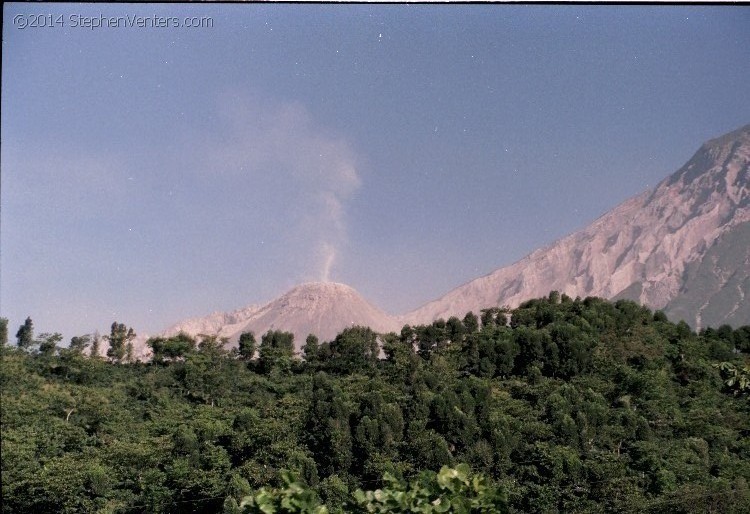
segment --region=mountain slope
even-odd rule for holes
[[[368,326],[376,331],[385,332],[399,329],[396,320],[366,301],[356,290],[344,284],[328,282],[317,282],[299,285],[280,297],[260,307],[253,306],[227,315],[217,313],[207,317],[188,320],[178,324],[165,331],[164,335],[171,336],[181,331],[195,335],[202,333],[229,338],[230,342],[236,343],[242,332],[253,331],[258,338],[269,330],[282,330],[294,333],[295,348],[300,349],[303,345],[308,334],[314,333],[322,340],[332,340],[342,329],[356,325]]]
[[[533,253],[516,263],[468,283],[400,318],[407,323],[427,323],[435,319],[491,306],[515,306],[526,299],[545,295],[552,289],[572,296],[626,297],[679,316],[695,327],[709,323],[714,325],[730,319],[747,324],[745,295],[749,294],[747,275],[748,249],[746,229],[741,228],[750,218],[748,190],[748,164],[750,160],[750,124],[738,130],[704,144],[688,163],[653,189],[626,201],[585,228]],[[719,273],[713,280],[710,298],[705,298],[700,278]],[[732,259],[724,259],[726,268],[719,271],[711,263],[726,253],[728,247],[732,248]],[[737,291],[734,297],[725,292],[725,285]],[[721,311],[723,305],[730,306],[728,312]]]
[[[421,324],[494,306],[516,306],[525,300],[546,295],[553,289],[571,296],[632,299],[655,309],[664,309],[673,320],[684,319],[694,328],[730,323],[736,326],[750,323],[750,199],[748,192],[750,155],[750,124],[740,129],[705,143],[685,165],[654,188],[626,201],[585,228],[534,252],[514,264],[472,281],[405,315],[390,316],[368,302],[349,286],[335,283],[313,283],[301,285],[267,304],[187,320],[168,329],[162,335],[173,335],[181,331],[194,335],[203,333],[228,338],[235,343],[243,331],[253,331],[258,337],[272,328],[294,332],[297,350],[302,346],[307,335],[312,332],[322,340],[329,340],[347,326],[366,325],[379,332],[396,331],[404,324]]]
[[[171,327],[162,333],[162,335],[169,337],[182,332],[190,334],[203,334],[212,335],[221,333],[228,327],[243,323],[250,319],[261,307],[257,305],[252,305],[228,313],[216,312],[204,317],[191,318],[180,322]]]
[[[717,239],[700,261],[695,261],[687,265],[683,287],[676,297],[668,304],[665,310],[671,319],[683,319],[693,321],[690,325],[703,327],[710,326],[717,327],[722,324],[727,323],[736,327],[750,323],[750,299],[746,297],[750,291],[750,223],[746,222],[740,224]]]

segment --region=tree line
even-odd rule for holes
[[[138,363],[133,357],[134,330],[116,321],[107,336],[81,335],[62,348],[60,334],[35,335],[30,318],[16,332],[16,345],[9,346],[7,320],[0,321],[2,352],[2,512],[405,512],[414,509],[427,512],[748,512],[750,469],[750,326],[710,328],[697,332],[633,302],[572,298],[553,292],[548,297],[531,300],[514,309],[495,308],[418,326],[406,326],[398,333],[378,334],[366,327],[351,327],[327,342],[308,335],[300,355],[295,355],[293,334],[275,329],[260,336],[244,332],[234,350],[214,335],[149,338],[152,360]],[[110,347],[100,356],[103,341]]]

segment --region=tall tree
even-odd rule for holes
[[[309,364],[316,362],[318,360],[319,348],[320,350],[319,340],[317,336],[313,334],[309,334],[306,339],[306,344],[302,347],[304,360]]]
[[[313,377],[312,386],[312,395],[305,422],[305,429],[303,437],[307,446],[313,454],[319,469],[325,475],[348,472],[353,458],[352,451],[352,442],[349,419],[352,413],[350,404],[345,401],[346,396],[334,380],[324,373],[320,372]]]
[[[383,351],[386,357],[387,368],[389,375],[402,382],[410,384],[414,375],[420,364],[420,360],[415,354],[413,345],[409,342],[406,342],[400,337],[394,333],[390,333],[383,336]]]
[[[252,359],[255,353],[256,349],[256,340],[253,332],[244,332],[240,335],[239,342],[239,355],[241,360],[248,361]]]
[[[481,323],[483,328],[485,327],[494,326],[496,323],[496,316],[499,311],[499,308],[487,308],[481,310]]]
[[[62,335],[58,333],[51,334],[47,333],[40,334],[39,345],[39,350],[41,354],[45,356],[49,356],[54,355],[57,348],[57,344],[62,340]]]
[[[159,364],[167,362],[171,362],[184,360],[187,356],[195,351],[196,345],[195,339],[182,331],[176,335],[166,339],[159,337],[152,337],[146,341],[146,345],[152,348],[152,362]]]
[[[276,330],[270,330],[262,336],[259,353],[260,367],[264,373],[268,373],[274,367],[278,365],[284,366],[289,364],[294,352],[294,347],[293,343],[294,337],[293,333]]]
[[[8,340],[8,332],[7,328],[8,324],[8,318],[0,318],[0,347],[6,347]]]
[[[93,336],[90,350],[89,355],[94,358],[99,358],[101,351],[101,337],[98,331],[96,331]]]
[[[107,351],[107,355],[114,362],[122,362],[126,355],[127,350],[127,346],[136,336],[132,328],[128,328],[125,324],[115,322],[112,323],[110,335],[106,337],[110,345]]]
[[[33,337],[33,323],[30,317],[27,317],[23,325],[22,324],[16,334],[17,340],[17,344],[19,348],[26,349],[30,348],[34,344]]]
[[[451,342],[455,344],[460,344],[463,340],[465,329],[462,321],[455,316],[451,316],[446,323],[446,327],[447,335]]]
[[[69,346],[71,350],[78,354],[82,354],[89,345],[91,341],[91,336],[87,334],[82,336],[76,336],[72,337]]]
[[[379,348],[377,342],[377,334],[367,327],[355,326],[343,330],[331,343],[331,351],[330,368],[338,372],[345,373],[361,372],[374,367],[378,360]]]
[[[230,375],[227,370],[232,369],[233,360],[229,358],[229,353],[224,347],[229,341],[225,338],[220,338],[216,335],[199,334],[198,352],[189,352],[185,359],[184,366],[178,366],[175,370],[185,389],[186,395],[190,398],[213,406],[229,393]]]
[[[477,317],[473,312],[468,312],[465,316],[463,320],[463,324],[466,330],[466,332],[471,333],[477,332],[479,329],[479,321]]]

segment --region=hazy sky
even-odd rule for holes
[[[3,32],[0,315],[10,318],[11,338],[26,315],[33,317],[37,331],[61,331],[66,337],[107,328],[114,319],[151,334],[183,318],[267,301],[303,281],[329,279],[349,284],[386,311],[397,314],[416,307],[582,227],[623,200],[650,187],[680,167],[705,140],[750,123],[750,7],[671,7],[438,5],[90,5],[5,3]],[[210,17],[212,28],[174,27],[187,16]],[[154,16],[170,18],[169,27],[154,27]]]

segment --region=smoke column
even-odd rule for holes
[[[323,265],[321,276],[321,281],[326,282],[330,282],[330,274],[332,266],[335,260],[336,254],[336,248],[332,245],[326,242],[322,247],[324,260]]]

